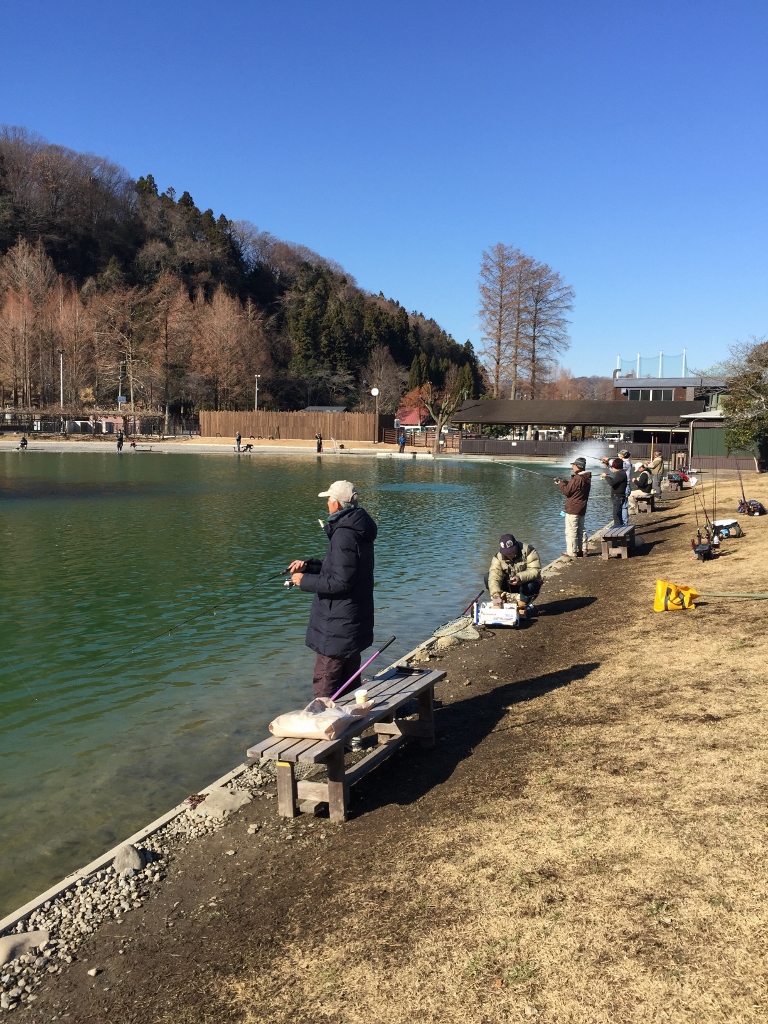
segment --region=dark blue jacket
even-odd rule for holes
[[[377,535],[377,525],[363,508],[350,508],[333,514],[324,527],[329,543],[324,559],[308,561],[300,586],[301,590],[315,593],[306,635],[306,645],[318,653],[335,658],[347,658],[371,645],[373,641],[374,621],[374,541]]]

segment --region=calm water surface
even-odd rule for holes
[[[274,714],[310,700],[313,654],[302,644],[311,598],[273,582],[245,594],[258,580],[282,569],[294,558],[322,555],[326,545],[317,520],[328,512],[317,493],[338,477],[353,479],[380,529],[376,549],[376,638],[399,637],[387,656],[398,658],[426,637],[434,626],[459,613],[479,589],[500,533],[510,531],[536,545],[545,563],[562,551],[562,500],[547,469],[538,474],[498,463],[377,459],[340,456],[309,457],[14,452],[0,454],[0,917],[241,762],[247,746],[262,735]],[[598,484],[590,507],[593,530],[606,521],[607,503]],[[201,612],[196,622],[131,653],[131,648]]]

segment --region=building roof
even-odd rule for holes
[[[701,413],[685,414],[683,415],[682,419],[687,420],[694,420],[699,421],[703,420],[716,421],[724,421],[724,414],[722,410],[716,409],[714,410],[709,410]]]
[[[668,401],[633,401],[629,402],[578,400],[559,401],[494,399],[466,401],[453,415],[452,422],[509,425],[623,427],[640,429],[679,427],[682,416],[704,412],[705,405],[703,401],[682,402]]]
[[[725,386],[724,379],[706,376],[672,378],[642,377],[627,376],[623,377],[615,377],[613,383],[615,388],[641,388],[645,389],[680,388],[688,387],[697,388],[721,388]]]

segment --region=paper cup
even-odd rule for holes
[[[368,693],[367,689],[362,688],[358,689],[354,692],[355,700],[358,705],[362,705],[366,703],[368,697]]]

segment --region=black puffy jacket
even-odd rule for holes
[[[333,514],[324,527],[329,543],[324,560],[308,560],[300,585],[301,590],[315,593],[306,635],[306,645],[316,652],[330,657],[347,658],[371,645],[373,641],[374,619],[374,541],[377,535],[377,525],[363,508],[349,508]]]

